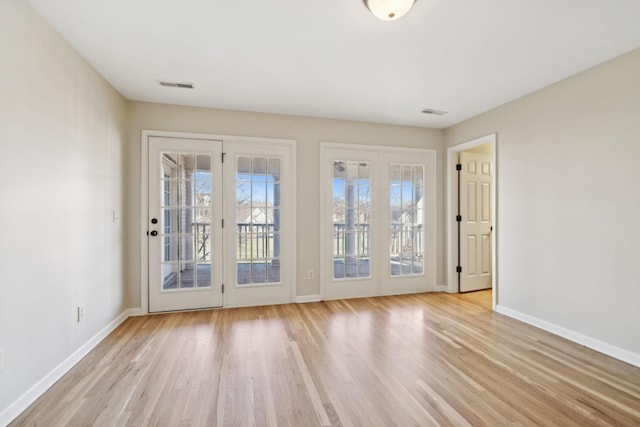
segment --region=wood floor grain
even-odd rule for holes
[[[634,367],[491,311],[491,292],[478,292],[464,295],[426,294],[333,301],[316,303],[178,313],[130,318],[10,425],[15,426],[479,426],[581,426],[640,426],[640,369]]]

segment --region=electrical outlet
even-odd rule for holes
[[[315,275],[314,270],[310,269],[308,271],[308,280],[313,280],[315,279]]]
[[[4,371],[4,350],[0,350],[0,373]]]
[[[79,305],[77,308],[77,320],[79,324],[84,318],[85,316],[85,305],[83,304],[84,305]]]

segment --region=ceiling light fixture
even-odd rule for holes
[[[363,0],[368,9],[378,18],[385,21],[397,20],[408,12],[414,4],[416,0]]]

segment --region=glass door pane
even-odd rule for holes
[[[281,229],[280,218],[281,201],[280,180],[280,159],[276,157],[243,155],[237,158],[236,171],[236,257],[237,285],[252,286],[271,285],[281,283],[280,262]]]
[[[370,255],[371,195],[371,184],[370,180],[371,166],[370,162],[364,161],[352,161],[334,160],[333,165],[333,279],[366,278],[371,276]]]
[[[391,276],[400,276],[424,274],[424,166],[418,164],[396,163],[389,163],[389,178],[390,236],[390,270]]]
[[[212,234],[211,230],[212,192],[211,155],[206,153],[186,153],[160,152],[162,176],[161,184],[162,194],[162,210],[160,232],[160,238],[162,242],[161,271],[163,291],[180,290],[211,287],[211,248]]]

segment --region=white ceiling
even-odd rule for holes
[[[32,5],[127,99],[154,102],[443,128],[514,99],[631,50],[640,47],[640,0],[418,0],[412,10],[400,20],[386,23],[375,18],[359,0],[29,0]],[[160,86],[158,80],[195,83],[194,91]],[[449,111],[446,116],[430,116],[420,113],[423,107]]]

